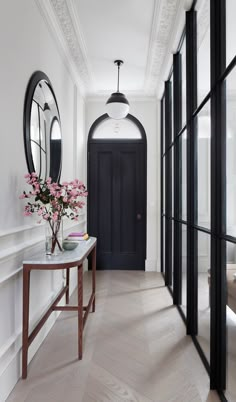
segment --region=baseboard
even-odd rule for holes
[[[157,261],[155,260],[145,260],[145,271],[148,272],[157,272]]]

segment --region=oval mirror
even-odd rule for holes
[[[62,153],[62,143],[60,117],[56,98],[50,80],[43,72],[38,71],[32,75],[27,87],[24,110],[24,136],[25,150],[28,169],[30,173],[36,172],[40,178],[44,180],[50,176],[54,182],[58,182],[60,178]]]

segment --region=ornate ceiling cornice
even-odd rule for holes
[[[152,91],[156,91],[161,70],[166,54],[174,22],[181,2],[178,0],[162,0],[156,5],[154,14],[148,59],[148,65],[146,74],[145,91],[147,92]]]
[[[70,52],[71,57],[74,63],[86,90],[91,82],[92,79],[87,60],[86,52],[84,42],[73,20],[73,6],[71,2],[67,0],[49,0],[53,8],[58,20],[65,39]]]
[[[191,0],[155,0],[154,14],[152,23],[145,80],[143,88],[137,92],[140,97],[140,92],[144,96],[152,96],[156,95],[159,84],[163,79],[163,66],[165,67],[167,57],[171,56],[170,49],[171,43],[175,37],[173,33],[177,31],[175,25],[178,25],[180,14],[183,18],[185,3]],[[89,94],[90,96],[97,95],[93,90],[93,77],[89,62],[87,55],[86,46],[82,34],[80,30],[79,17],[74,4],[74,0],[35,0],[45,5],[44,8],[53,10],[54,17],[57,21],[57,25],[61,35],[67,48],[67,52],[64,50],[69,56],[68,64],[73,64],[83,86],[85,94]],[[52,18],[52,14],[48,17]]]

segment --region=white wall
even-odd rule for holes
[[[36,224],[34,219],[22,217],[24,201],[19,200],[19,195],[26,186],[23,176],[27,171],[24,149],[23,134],[23,109],[26,87],[30,77],[34,71],[41,70],[47,74],[52,83],[58,102],[61,118],[63,141],[63,158],[62,179],[85,178],[84,160],[84,102],[74,81],[58,50],[55,41],[47,27],[42,14],[33,0],[3,0],[0,5],[0,44],[1,52],[0,75],[0,120],[1,124],[0,135],[1,146],[0,151],[1,184],[0,199],[0,320],[1,324],[0,337],[0,402],[4,401],[20,376],[21,368],[22,289],[22,260],[39,247],[39,243],[44,239],[44,228]],[[38,272],[32,274],[30,321],[31,326],[37,321],[50,301],[54,298],[63,282],[62,271],[56,272]],[[30,356],[33,355],[54,322],[57,315],[53,315],[39,334],[30,349]],[[76,285],[76,276],[72,276],[73,289]]]
[[[157,138],[157,104],[155,99],[133,100],[128,96],[130,103],[130,114],[135,116],[142,124],[146,132],[147,138],[147,246],[146,269],[148,271],[154,271],[159,270],[159,233],[157,227],[157,217],[159,214],[159,202],[158,177],[160,169],[159,156],[159,142]],[[105,106],[106,98],[97,100],[95,99],[88,100],[86,104],[86,131],[87,135],[92,124],[98,117],[105,113]]]

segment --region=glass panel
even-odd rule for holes
[[[165,153],[165,97],[163,97],[163,106],[162,121],[163,138],[163,148],[162,153]]]
[[[172,173],[172,217],[174,217],[174,147],[173,145],[170,151],[171,153]]]
[[[211,179],[210,168],[211,146],[211,135],[210,112],[210,102],[208,102],[200,112],[198,116],[198,154],[197,158],[198,180],[198,225],[203,227],[210,228],[210,218],[211,212],[210,208],[211,198],[210,196],[211,192]]]
[[[198,55],[197,53],[198,61],[197,69],[198,73],[198,106],[210,90],[210,0],[208,0],[200,3],[198,1],[196,5],[197,13],[197,43]],[[200,4],[200,8],[198,8]]]
[[[93,135],[93,139],[142,139],[140,131],[135,123],[128,119],[124,119],[118,120],[110,118],[108,118],[100,123],[99,125],[96,129]]]
[[[235,344],[236,336],[236,244],[227,243],[227,260],[226,271],[227,293],[227,304],[226,308],[227,322],[227,387],[226,396],[229,401],[236,401],[236,385],[235,381],[236,363],[236,348]]]
[[[184,314],[186,317],[187,301],[187,227],[186,225],[182,225],[182,300],[181,307]]]
[[[226,56],[227,66],[236,55],[236,43],[235,39],[236,31],[235,17],[236,13],[236,4],[235,0],[226,0]]]
[[[171,120],[172,124],[171,131],[171,141],[173,141],[174,135],[174,105],[173,88],[173,73],[172,73],[170,78],[171,86],[171,101],[172,99],[171,104]]]
[[[187,146],[186,131],[184,131],[180,138],[182,150],[182,219],[185,220],[187,219]]]
[[[166,221],[166,219],[167,218],[163,217],[163,273],[165,273],[165,237],[166,223],[165,225]]]
[[[227,113],[226,130],[227,137],[226,140],[227,145],[226,156],[226,166],[227,174],[226,178],[227,188],[227,234],[231,235],[235,237],[236,235],[236,207],[235,209],[236,201],[236,160],[235,156],[236,150],[236,122],[235,118],[236,106],[236,68],[235,68],[228,77],[226,81],[226,115]]]
[[[210,299],[209,301],[210,290],[210,235],[202,232],[198,231],[198,333],[197,338],[202,349],[208,361],[210,362]]]
[[[173,290],[173,281],[174,265],[174,221],[172,221],[172,252],[171,267],[171,286],[170,286]]]
[[[165,198],[165,193],[166,183],[165,168],[166,161],[165,160],[166,157],[164,156],[162,160],[163,168],[163,213],[164,215],[166,211]]]
[[[180,52],[182,56],[182,128],[186,123],[186,40],[185,37],[180,51]]]

